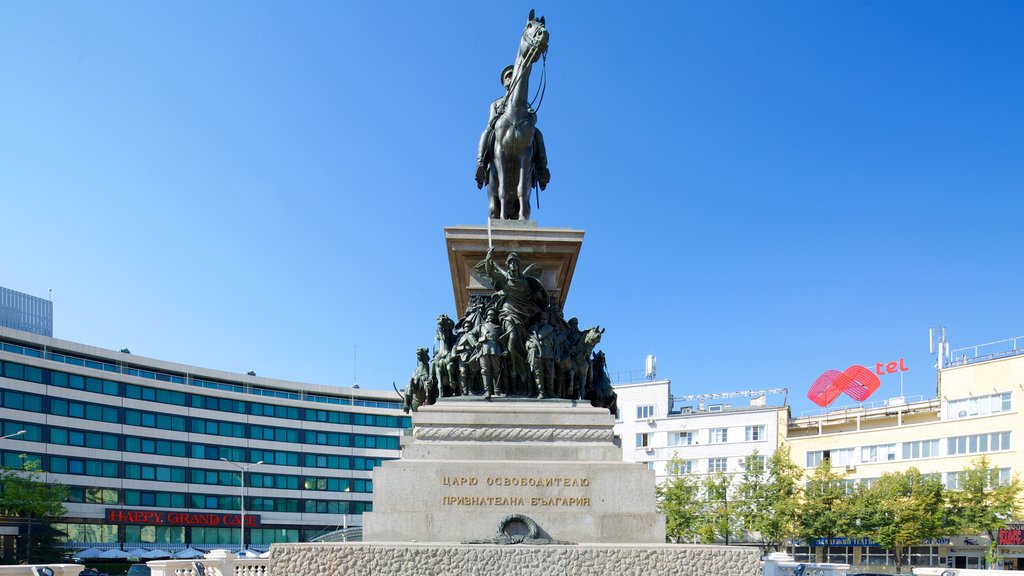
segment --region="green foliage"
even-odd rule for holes
[[[798,515],[798,533],[801,538],[811,543],[820,538],[829,539],[842,535],[849,535],[852,521],[850,503],[847,498],[847,484],[843,474],[833,470],[829,459],[825,459],[816,467],[804,493],[804,501]]]
[[[702,503],[700,497],[700,488],[697,482],[689,475],[679,475],[658,485],[656,491],[659,512],[666,516],[666,538],[669,542],[678,543],[691,541],[698,532],[698,528],[702,521]],[[669,462],[668,468],[670,473],[678,474],[679,461],[676,457]]]
[[[669,462],[668,471],[677,476],[657,486],[658,510],[666,516],[666,540],[677,543],[697,540],[703,543],[728,542],[742,531],[734,506],[734,491],[731,486],[731,477],[720,472],[699,477],[679,473],[681,461],[676,456]]]
[[[898,574],[900,572],[909,547],[920,543],[922,539],[933,538],[946,533],[949,528],[943,520],[948,517],[944,512],[945,494],[944,486],[936,474],[923,474],[913,466],[905,472],[885,474],[869,487],[864,484],[859,485],[850,499],[853,521],[851,528],[851,535],[871,538],[882,547],[893,551]]]
[[[732,476],[721,472],[716,472],[705,475],[700,483],[704,502],[703,523],[699,532],[702,543],[709,544],[722,541],[729,545],[738,535],[742,534],[742,525],[739,519],[735,499],[735,491],[732,484]]]
[[[960,477],[959,490],[950,492],[948,496],[949,523],[960,533],[985,533],[991,538],[987,558],[991,566],[996,562],[996,547],[998,530],[1008,522],[1020,519],[1020,498],[1022,485],[1016,474],[1008,483],[1000,484],[998,469],[991,465],[985,456],[972,461]]]
[[[763,459],[756,452],[749,458],[737,488],[737,514],[745,532],[758,541],[764,554],[777,550],[788,539],[797,534],[801,495],[800,482],[804,472],[791,460],[789,446],[783,446],[776,450],[770,458]]]
[[[55,555],[55,546],[56,532],[50,528],[49,524],[60,520],[65,511],[64,502],[67,497],[67,488],[61,484],[47,483],[38,461],[26,459],[21,470],[0,468],[0,515],[15,518],[26,525],[26,534],[18,540],[18,557],[29,562],[50,562],[60,559]]]

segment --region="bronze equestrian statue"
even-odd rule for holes
[[[510,219],[529,220],[531,187],[536,186],[543,190],[550,179],[543,139],[536,127],[536,113],[527,102],[530,73],[533,65],[547,52],[549,35],[543,17],[536,19],[531,9],[521,40],[515,64],[502,71],[501,77],[506,89],[506,95],[492,103],[487,127],[481,137],[475,177],[479,189],[487,183],[489,202],[489,217],[493,219]]]

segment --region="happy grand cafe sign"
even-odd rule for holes
[[[106,521],[117,524],[137,524],[159,526],[230,527],[238,527],[241,522],[241,516],[236,514],[198,513],[154,510],[130,510],[107,508],[105,515]],[[245,517],[245,528],[261,527],[261,516],[248,514]]]

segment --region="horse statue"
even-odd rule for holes
[[[420,406],[426,404],[433,404],[436,399],[436,392],[433,391],[428,364],[429,357],[426,348],[418,348],[417,353],[417,365],[403,394],[403,412],[408,413],[412,411],[417,411]]]
[[[598,326],[586,329],[580,338],[566,356],[560,358],[558,369],[565,386],[562,397],[570,399],[581,399],[587,387],[591,371],[590,358],[592,351],[600,341],[605,330]]]
[[[536,114],[527,103],[530,72],[533,64],[547,51],[549,35],[543,17],[536,19],[531,9],[520,43],[516,60],[509,73],[503,72],[502,77],[507,89],[505,96],[492,104],[491,119],[481,141],[481,156],[478,160],[477,175],[478,187],[486,181],[488,185],[490,218],[529,220],[530,214],[530,192],[535,182],[543,189],[550,177],[546,167],[546,154],[536,128]]]
[[[438,392],[438,397],[446,397],[460,395],[459,387],[456,373],[457,359],[453,351],[455,340],[454,330],[455,324],[446,314],[440,314],[437,319],[437,332],[435,338],[438,345],[434,352],[430,365],[430,374]]]
[[[606,371],[606,361],[604,351],[599,351],[594,354],[593,365],[593,380],[592,384],[586,392],[584,398],[590,401],[592,406],[607,408],[613,416],[617,411],[617,396],[611,384],[611,380]]]

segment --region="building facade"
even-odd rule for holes
[[[678,474],[703,475],[719,471],[738,476],[750,455],[768,456],[785,444],[808,481],[816,468],[826,458],[851,489],[859,483],[870,483],[885,474],[905,471],[911,467],[940,478],[948,490],[958,490],[965,469],[983,455],[998,470],[1000,481],[1007,481],[1024,471],[1024,444],[1019,431],[1024,429],[1024,337],[1002,341],[998,352],[975,346],[951,352],[941,346],[935,398],[898,398],[821,411],[792,419],[788,406],[766,406],[759,397],[748,406],[717,404],[675,407],[669,380],[615,385],[619,408],[614,431],[621,437],[624,461],[643,463],[655,472],[660,483]],[[909,565],[984,568],[990,541],[987,535],[948,535],[910,548]],[[830,543],[794,542],[790,550],[800,561],[834,561],[869,567],[895,564],[891,554],[868,540],[841,537]],[[1000,532],[996,552],[1000,568],[1024,570],[1024,525],[1010,524]],[[707,394],[711,397],[732,397],[748,393]],[[673,470],[667,465],[674,457],[679,463]]]
[[[0,287],[0,327],[9,328],[46,336],[53,336],[53,318],[52,301],[40,298],[5,288]]]
[[[20,469],[26,459],[38,461],[49,481],[62,483],[71,490],[65,520],[59,527],[73,546],[145,546],[173,550],[190,546],[202,549],[238,547],[242,491],[240,471],[246,469],[244,483],[246,543],[259,550],[274,542],[304,541],[338,528],[361,525],[361,513],[372,509],[372,469],[382,461],[399,457],[401,435],[411,426],[394,393],[300,383],[229,373],[146,358],[0,327],[0,433],[0,457],[4,466]]]
[[[1024,429],[1024,413],[1020,409],[1024,391],[1024,348],[1018,348],[1015,341],[1012,348],[1000,354],[972,357],[966,356],[943,358],[938,373],[936,398],[907,402],[901,399],[820,413],[790,420],[787,436],[794,462],[805,468],[808,477],[824,458],[845,475],[845,481],[852,485],[875,480],[885,473],[902,472],[914,466],[923,473],[938,475],[948,489],[957,490],[964,469],[982,455],[999,471],[1000,481],[1007,481],[1024,469],[1024,452],[1019,430]],[[970,568],[985,567],[985,554],[991,540],[985,535],[952,535],[911,549],[911,564]],[[867,565],[892,563],[887,553],[872,545],[857,545],[845,538],[827,550],[829,560]],[[1024,568],[1024,546],[1005,546],[998,550],[1005,567]],[[799,545],[795,550],[797,558],[811,559],[812,548]],[[820,560],[824,551],[819,547],[815,552]]]
[[[735,406],[727,404],[684,406],[674,411],[670,380],[615,385],[619,409],[614,430],[621,439],[624,461],[642,463],[655,472],[659,483],[677,474],[742,473],[750,456],[768,457],[779,447],[786,425],[789,410],[784,406],[768,406],[757,400],[750,406]],[[674,458],[677,464],[674,470],[668,467]]]

